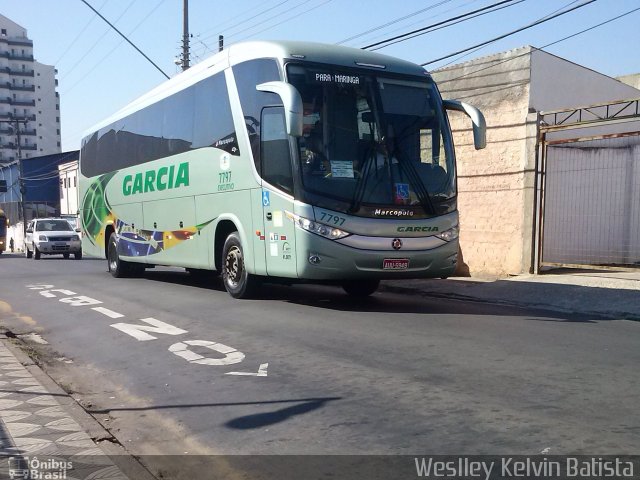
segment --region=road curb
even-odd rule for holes
[[[412,295],[419,295],[425,297],[447,299],[468,302],[472,302],[522,308],[528,308],[555,313],[586,315],[599,319],[612,320],[612,319],[636,321],[640,321],[640,315],[624,311],[616,311],[610,310],[605,312],[596,310],[582,309],[571,309],[552,304],[541,305],[537,303],[529,302],[521,302],[499,298],[494,298],[465,295],[452,292],[436,292],[420,288],[408,286],[389,285],[382,283],[379,290],[394,293]]]
[[[26,370],[41,384],[48,393],[56,396],[56,401],[60,406],[89,436],[95,445],[107,455],[113,463],[127,478],[145,480],[157,480],[133,455],[129,454],[113,435],[106,429],[89,413],[79,404],[75,398],[61,387],[42,369],[40,365],[22,349],[32,349],[30,344],[15,336],[4,327],[0,327],[0,341]]]

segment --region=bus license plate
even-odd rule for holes
[[[407,269],[409,265],[409,259],[405,258],[401,259],[383,259],[383,270],[400,270]]]

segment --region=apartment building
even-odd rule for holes
[[[33,43],[27,36],[28,30],[0,14],[0,164],[9,163],[16,160],[52,154],[61,153],[60,111],[59,95],[56,91],[57,83],[55,76],[57,72],[53,66],[45,65],[34,60]]]

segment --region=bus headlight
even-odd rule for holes
[[[436,235],[436,237],[437,237],[447,242],[449,242],[458,238],[459,234],[459,225],[455,225],[455,226],[451,228]]]
[[[299,227],[309,232],[334,240],[341,239],[351,234],[340,229],[331,227],[327,225],[316,222],[289,212],[286,212],[286,216],[290,219]]]

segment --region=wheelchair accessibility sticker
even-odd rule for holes
[[[264,207],[266,207],[270,206],[270,192],[265,190],[262,193],[262,203]]]

